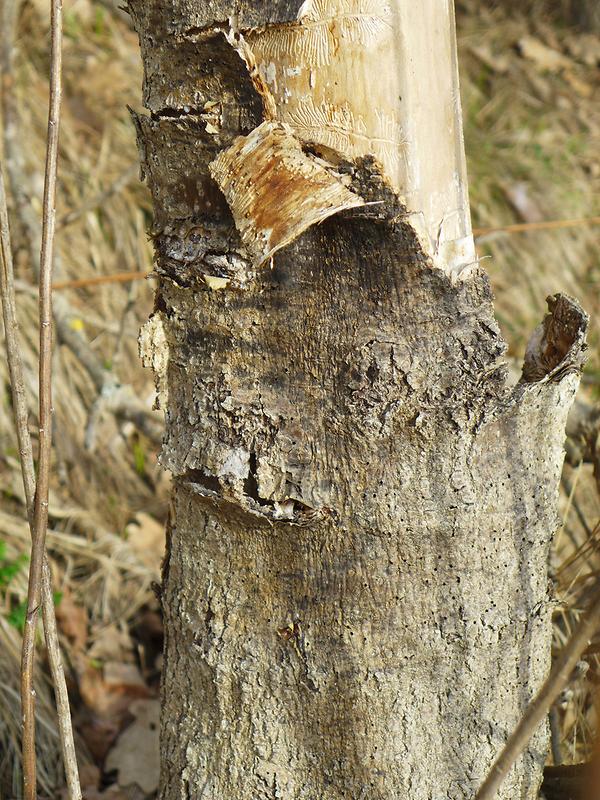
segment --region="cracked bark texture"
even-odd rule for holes
[[[297,101],[298,82],[289,54],[304,26],[324,35],[305,85],[317,89],[322,68],[346,81],[348,59],[388,32],[388,10],[400,28],[417,12],[408,0],[385,4],[363,0],[284,2],[129,0],[144,58],[146,115],[135,115],[142,165],[154,197],[157,289],[155,312],[141,335],[142,355],[155,372],[158,398],[168,421],[161,461],[175,476],[162,599],[167,637],[164,665],[160,792],[162,800],[362,800],[458,800],[472,795],[550,667],[551,607],[547,571],[548,548],[557,523],[557,495],[567,414],[577,387],[587,317],[572,299],[549,298],[550,314],[532,337],[520,383],[510,387],[501,359],[505,346],[494,318],[489,280],[469,258],[468,204],[462,178],[462,137],[439,117],[452,144],[439,171],[450,216],[459,197],[459,221],[432,243],[411,167],[392,176],[384,153],[363,152],[371,136],[367,110],[355,142],[351,117],[331,114],[327,136],[304,135],[281,104]],[[543,729],[503,785],[501,798],[536,798],[548,745]],[[445,1],[424,0],[422,25],[435,7],[443,19],[432,29],[427,58],[440,42],[440,70],[455,60],[452,6]],[[419,162],[419,129],[407,133],[404,155]],[[380,71],[402,68],[402,56],[392,48]],[[337,141],[342,117],[350,127]],[[455,121],[458,97],[448,103]],[[261,60],[267,40],[270,62]]]

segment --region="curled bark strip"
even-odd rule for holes
[[[341,211],[364,205],[364,200],[346,188],[340,175],[318,158],[305,153],[288,125],[265,122],[246,137],[239,137],[229,149],[220,153],[210,166],[211,174],[225,195],[233,214],[235,222],[245,244],[259,264],[264,263],[278,250],[291,242],[310,227]]]

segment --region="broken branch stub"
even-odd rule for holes
[[[586,330],[589,318],[575,299],[563,294],[558,294],[547,298],[549,312],[533,334],[527,346],[521,380],[525,383],[533,383],[543,379],[560,377],[567,371],[580,372],[585,359],[586,348],[585,343]]]
[[[363,206],[365,201],[346,187],[342,176],[320,159],[304,152],[289,126],[279,123],[265,122],[246,137],[239,137],[210,164],[210,171],[226,198],[243,241],[258,265],[268,260],[276,251],[289,244],[310,227],[341,211]]]

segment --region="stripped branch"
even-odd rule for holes
[[[526,233],[534,231],[554,230],[574,227],[587,226],[595,226],[600,224],[600,216],[594,216],[580,219],[548,220],[544,220],[539,222],[519,223],[498,227],[486,227],[476,228],[472,231],[474,236],[479,237],[502,233],[511,234]]]
[[[125,283],[137,280],[144,280],[153,277],[153,274],[145,271],[130,271],[108,275],[103,275],[95,276],[91,278],[70,280],[57,282],[53,284],[53,291],[69,289],[84,288],[110,283]]]

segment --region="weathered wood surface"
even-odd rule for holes
[[[546,565],[555,516],[566,416],[576,388],[586,319],[575,302],[552,299],[552,314],[532,341],[522,383],[509,387],[501,360],[505,347],[493,315],[488,279],[478,266],[437,258],[414,219],[420,215],[374,155],[306,142],[290,127],[304,156],[287,160],[285,147],[271,165],[253,159],[260,125],[279,126],[285,87],[272,94],[244,26],[295,20],[299,9],[284,3],[131,3],[146,67],[145,98],[152,115],[136,117],[143,167],[154,197],[157,271],[161,276],[154,313],[141,338],[142,354],[156,372],[159,399],[168,421],[161,461],[174,473],[173,507],[163,595],[167,637],[163,690],[162,800],[251,800],[280,797],[289,800],[456,800],[471,796],[548,668],[551,606]],[[542,730],[503,788],[501,798],[534,798],[539,787],[547,742]],[[305,189],[314,168],[356,199],[356,207],[302,222],[301,208],[322,208],[322,198]],[[286,233],[271,259],[252,243],[274,234],[270,214]],[[452,8],[434,1],[443,18],[431,34],[431,48],[448,39]],[[450,126],[455,173],[463,161],[462,140]],[[253,169],[278,176],[271,187],[245,180]],[[291,182],[298,197],[297,215],[279,195]],[[339,0],[346,10],[366,11],[366,0]],[[376,74],[353,76],[358,92]],[[263,205],[245,200],[260,185]],[[415,4],[397,1],[398,16]],[[470,226],[464,192],[461,218]]]

